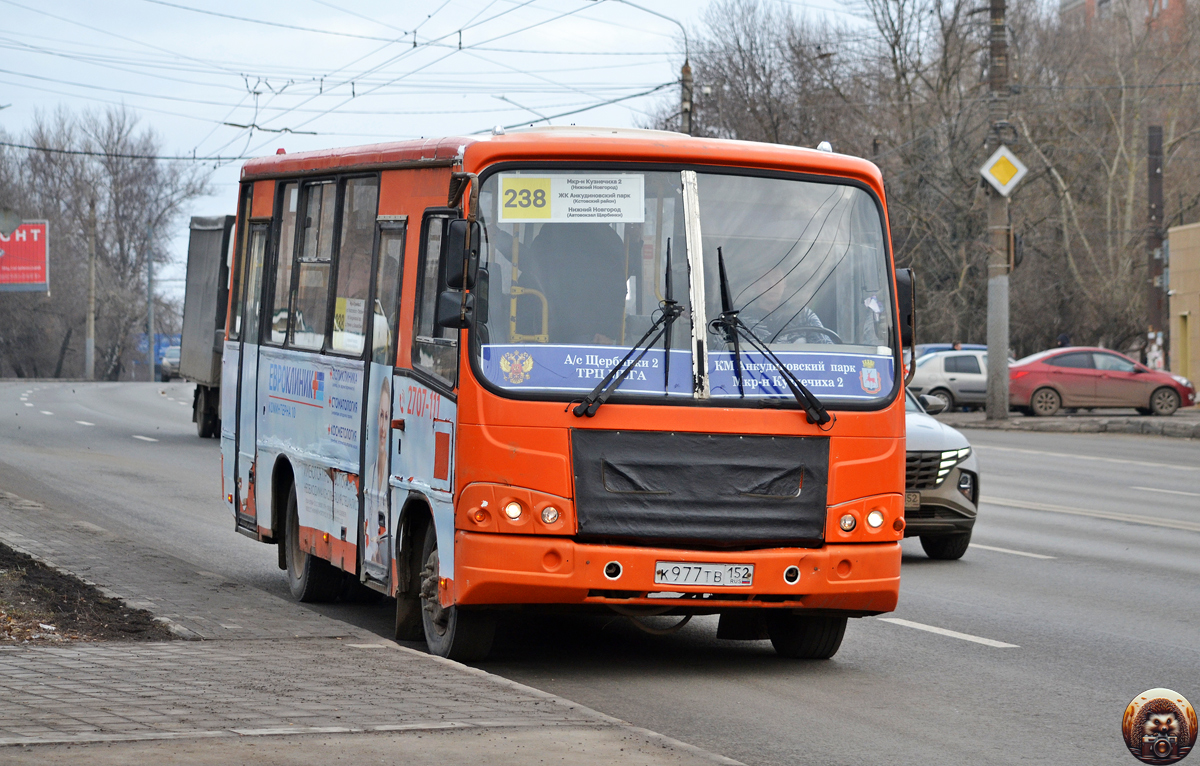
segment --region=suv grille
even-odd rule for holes
[[[908,451],[906,465],[906,488],[910,490],[929,489],[935,487],[939,483],[938,476],[942,453],[935,451]]]
[[[967,458],[970,453],[970,447],[955,450],[935,451],[909,451],[906,455],[906,489],[911,490],[930,489],[939,485],[955,465]]]

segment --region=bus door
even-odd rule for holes
[[[237,402],[236,465],[235,469],[236,515],[238,526],[257,532],[256,494],[254,490],[255,474],[257,407],[257,371],[259,340],[259,323],[261,310],[263,265],[268,237],[268,225],[264,223],[252,223],[249,230],[244,277],[244,300],[241,326]]]
[[[411,370],[397,371],[393,394],[394,420],[402,420],[402,430],[394,430],[393,469],[402,493],[414,492],[426,498],[432,511],[439,542],[439,561],[442,572],[453,572],[453,463],[456,416],[456,401],[453,391],[457,384],[459,331],[436,326],[435,315],[438,294],[446,289],[443,245],[448,222],[460,215],[456,209],[435,208],[425,211],[419,256],[412,342]]]
[[[407,227],[405,216],[381,216],[377,224],[375,256],[372,284],[372,309],[370,313],[368,368],[362,400],[366,403],[363,414],[362,503],[362,567],[368,578],[383,583],[387,582],[394,547],[393,518],[389,480],[392,470],[392,425],[400,415],[393,412],[393,375],[398,339],[398,316]]]

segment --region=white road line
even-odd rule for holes
[[[1137,524],[1196,532],[1200,532],[1200,523],[1189,522],[1171,519],[1162,519],[1143,516],[1099,511],[1031,502],[994,498],[983,498],[982,503],[1006,507],[1066,514]]]
[[[28,402],[24,402],[24,406],[31,407],[35,406],[33,404]]]
[[[1200,471],[1200,466],[1162,463],[1110,458],[1069,453],[1035,450],[1021,448],[1003,447],[992,445],[972,445],[975,449],[993,450],[1026,454],[1073,458],[1083,460],[1106,462],[1124,465],[1133,465],[1164,468],[1188,471]]]
[[[977,548],[990,551],[1028,557],[1037,559],[1048,560],[1057,558],[1053,556],[1020,551],[1004,548],[985,545],[977,543],[971,543],[970,548]]]
[[[1155,492],[1194,497],[1200,497],[1200,493],[1181,491],[1147,487],[1131,486],[1130,488],[1137,490]]]
[[[95,424],[90,422],[79,420],[74,421],[78,424],[86,426],[94,426]]]
[[[932,626],[897,618],[879,617],[878,620],[962,640],[977,643],[995,648],[1018,648],[1020,646],[990,639]]]
[[[144,436],[140,435],[133,435],[132,438],[149,442],[155,442],[159,441],[158,439]]]
[[[39,412],[42,414],[45,415],[53,415],[54,413],[50,411],[46,411],[44,410]]]

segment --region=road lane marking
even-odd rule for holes
[[[28,402],[24,402],[24,406],[31,407],[35,406],[33,404]]]
[[[995,648],[1019,648],[1019,646],[1012,644],[981,637],[898,618],[880,617],[879,620],[936,634],[976,643]]]
[[[132,438],[141,440],[149,442],[155,442],[159,441],[158,439],[144,436],[140,435],[133,435]]]
[[[79,420],[74,421],[78,424],[86,426],[94,426],[95,424],[90,422]]]
[[[980,502],[988,504],[1021,509],[1067,514],[1137,524],[1196,532],[1200,532],[1200,523],[1175,520],[1166,520],[1143,516],[1099,511],[1031,502],[994,498],[984,498]]]
[[[54,412],[42,410],[44,411],[40,411],[41,414],[49,416],[55,414],[53,413]]]
[[[1200,471],[1200,466],[1173,464],[1101,457],[1095,456],[1007,447],[977,444],[972,446],[977,449],[993,450],[1035,455],[1075,458],[1077,459],[1113,463],[1123,465],[1135,465],[1149,467],[1156,467],[1190,471]]]
[[[1049,560],[1057,558],[1053,556],[1020,551],[1004,548],[985,545],[977,543],[971,543],[970,548],[977,548],[990,551],[1028,557],[1038,559]]]
[[[1193,497],[1200,497],[1200,493],[1164,489],[1147,487],[1131,486],[1130,488],[1137,490],[1155,492]]]

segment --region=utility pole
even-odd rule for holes
[[[1148,197],[1149,209],[1147,243],[1147,319],[1148,339],[1145,362],[1151,368],[1168,369],[1167,350],[1169,346],[1164,297],[1168,286],[1163,284],[1165,263],[1163,248],[1164,221],[1163,168],[1163,130],[1161,126],[1148,126]]]
[[[95,205],[93,201],[90,208],[88,240],[88,292],[86,326],[84,377],[89,380],[95,380],[95,234],[96,229],[95,210]]]
[[[148,332],[147,341],[148,345],[147,358],[149,373],[149,381],[154,382],[155,353],[154,310],[153,294],[154,290],[154,271],[151,239],[148,231],[147,246],[147,326]]]
[[[1011,236],[1011,226],[1008,196],[988,187],[988,229],[990,246],[988,254],[987,327],[988,355],[986,413],[987,420],[1003,420],[1008,418],[1009,398],[1008,356],[1009,352],[1009,251]],[[1003,134],[1010,129],[1008,107],[1010,84],[1005,16],[1007,0],[990,0],[990,33],[989,82],[991,94],[989,106],[992,125],[987,151],[991,152],[1004,143]]]
[[[692,106],[693,80],[690,65],[686,57],[681,69],[681,132],[688,135],[692,135]]]

